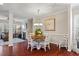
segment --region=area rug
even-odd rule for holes
[[[19,38],[15,38],[10,41],[8,41],[4,42],[1,38],[0,42],[0,46],[3,45],[9,45],[9,43],[15,44],[18,43],[25,41],[25,40]]]

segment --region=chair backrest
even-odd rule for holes
[[[48,33],[44,33],[45,37],[45,43],[49,44],[50,42],[50,37]]]
[[[58,35],[53,35],[53,39],[54,37],[53,42],[54,43],[56,44],[65,43],[63,42],[67,43],[67,39],[68,41],[67,36],[68,35],[60,34],[56,34]]]
[[[27,38],[28,42],[32,42],[32,39],[30,34],[26,36],[28,37]]]

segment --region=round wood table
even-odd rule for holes
[[[33,40],[38,42],[43,41],[44,41],[45,37],[46,36],[40,35],[34,35],[32,36],[31,36]]]
[[[39,50],[41,47],[41,43],[44,42],[45,36],[41,35],[34,35],[32,36],[31,36],[34,42],[37,42],[37,49]]]

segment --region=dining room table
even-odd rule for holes
[[[36,46],[38,50],[42,47],[42,42],[43,44],[45,40],[45,36],[43,35],[32,35],[31,38],[32,38],[34,43],[36,43]]]

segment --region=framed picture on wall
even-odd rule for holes
[[[44,23],[46,32],[47,31],[55,31],[55,18],[53,17],[49,17],[45,18]]]

